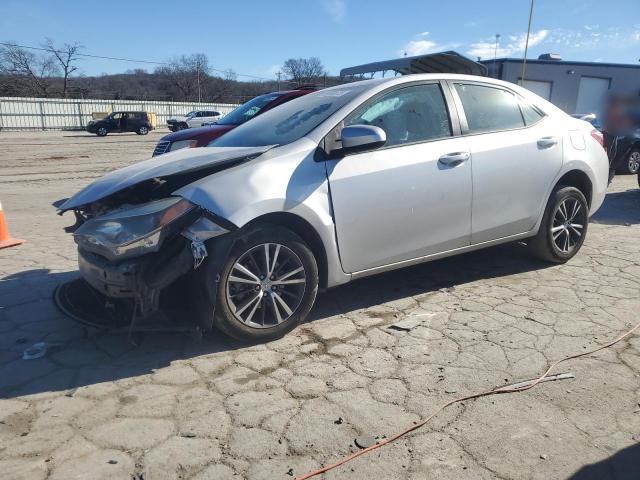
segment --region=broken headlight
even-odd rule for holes
[[[166,237],[177,232],[197,219],[198,207],[180,197],[170,197],[165,199],[150,202],[145,204],[117,210],[102,216],[91,219],[86,222],[75,231],[74,238],[77,244],[86,249],[103,255],[112,260],[118,260],[157,251]]]

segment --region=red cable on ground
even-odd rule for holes
[[[640,328],[640,322],[635,327],[608,343],[592,350],[578,354],[566,357],[551,364],[544,374],[531,383],[519,388],[513,388],[509,386],[499,388],[454,399],[444,404],[440,407],[432,414],[422,421],[405,429],[398,433],[373,445],[353,453],[334,463],[297,477],[295,480],[305,480],[328,471],[336,468],[364,454],[388,444],[423,426],[444,409],[456,403],[492,395],[508,393],[516,393],[525,391],[534,387],[544,380],[557,365],[566,361],[590,355],[614,345],[632,334]]]

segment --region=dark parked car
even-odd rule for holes
[[[134,132],[140,135],[146,135],[153,127],[147,112],[140,111],[136,112],[127,111],[127,112],[122,111],[120,112],[114,112],[102,119],[89,122],[86,129],[89,133],[93,133],[99,136],[105,136],[109,133],[115,133]]]
[[[315,91],[314,88],[305,87],[294,90],[275,92],[266,94],[256,97],[235,109],[213,125],[204,127],[181,130],[162,137],[154,149],[153,156],[184,148],[204,147],[217,138],[236,127],[261,114],[275,107],[294,99]]]
[[[610,135],[605,133],[605,142],[610,160],[613,168],[620,173],[627,174],[640,174],[640,129],[634,132],[630,132],[625,135],[616,136]]]

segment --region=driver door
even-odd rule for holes
[[[120,128],[120,122],[122,117],[122,113],[118,112],[111,115],[107,117],[107,125],[109,132],[119,132]]]
[[[375,150],[345,156],[341,158],[327,161],[328,174],[341,260],[344,270],[349,273],[378,267],[470,245],[472,183],[470,158],[465,140],[458,135],[454,136],[450,112],[439,82],[399,87],[379,95],[366,103],[345,120],[344,125],[364,124],[378,126],[386,132],[387,140],[384,146]],[[339,139],[339,130],[329,133]]]

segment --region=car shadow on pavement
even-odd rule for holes
[[[149,374],[176,361],[243,348],[248,345],[228,338],[214,330],[199,341],[188,335],[169,333],[144,334],[134,346],[125,335],[108,334],[79,324],[62,314],[51,299],[55,286],[77,278],[78,272],[53,273],[46,270],[31,270],[0,279],[0,300],[12,298],[5,308],[0,309],[0,399],[49,392],[62,391]],[[308,321],[319,322],[328,317],[375,306],[383,303],[432,292],[483,279],[510,275],[548,267],[550,265],[531,258],[522,244],[509,244],[367,278],[330,290],[320,295]],[[39,342],[46,342],[48,351],[41,359],[23,360],[23,351]]]
[[[583,467],[570,477],[568,480],[637,480],[640,476],[640,442],[619,451],[610,457],[602,461]]]
[[[134,337],[138,344],[134,345],[126,334],[112,334],[82,325],[72,320],[58,310],[52,298],[55,287],[78,277],[78,272],[51,272],[45,269],[37,269],[23,272],[0,278],[0,399],[51,392],[72,391],[78,388],[150,374],[156,370],[170,365],[173,361],[234,350],[246,345],[217,333],[212,333],[199,340],[187,334],[166,333],[150,334]],[[40,358],[25,360],[22,354],[39,343],[46,343],[46,353]]]
[[[593,223],[612,225],[629,225],[640,224],[640,189],[631,189],[624,191],[607,193],[604,203],[591,219]]]
[[[514,274],[547,268],[551,265],[532,257],[523,243],[511,243],[430,262],[361,279],[330,290],[320,296],[310,316],[310,321],[320,320],[328,315],[336,315],[335,310],[341,313],[372,307],[380,304],[414,296],[433,293],[443,289],[451,289],[457,286],[484,279],[508,276]]]

